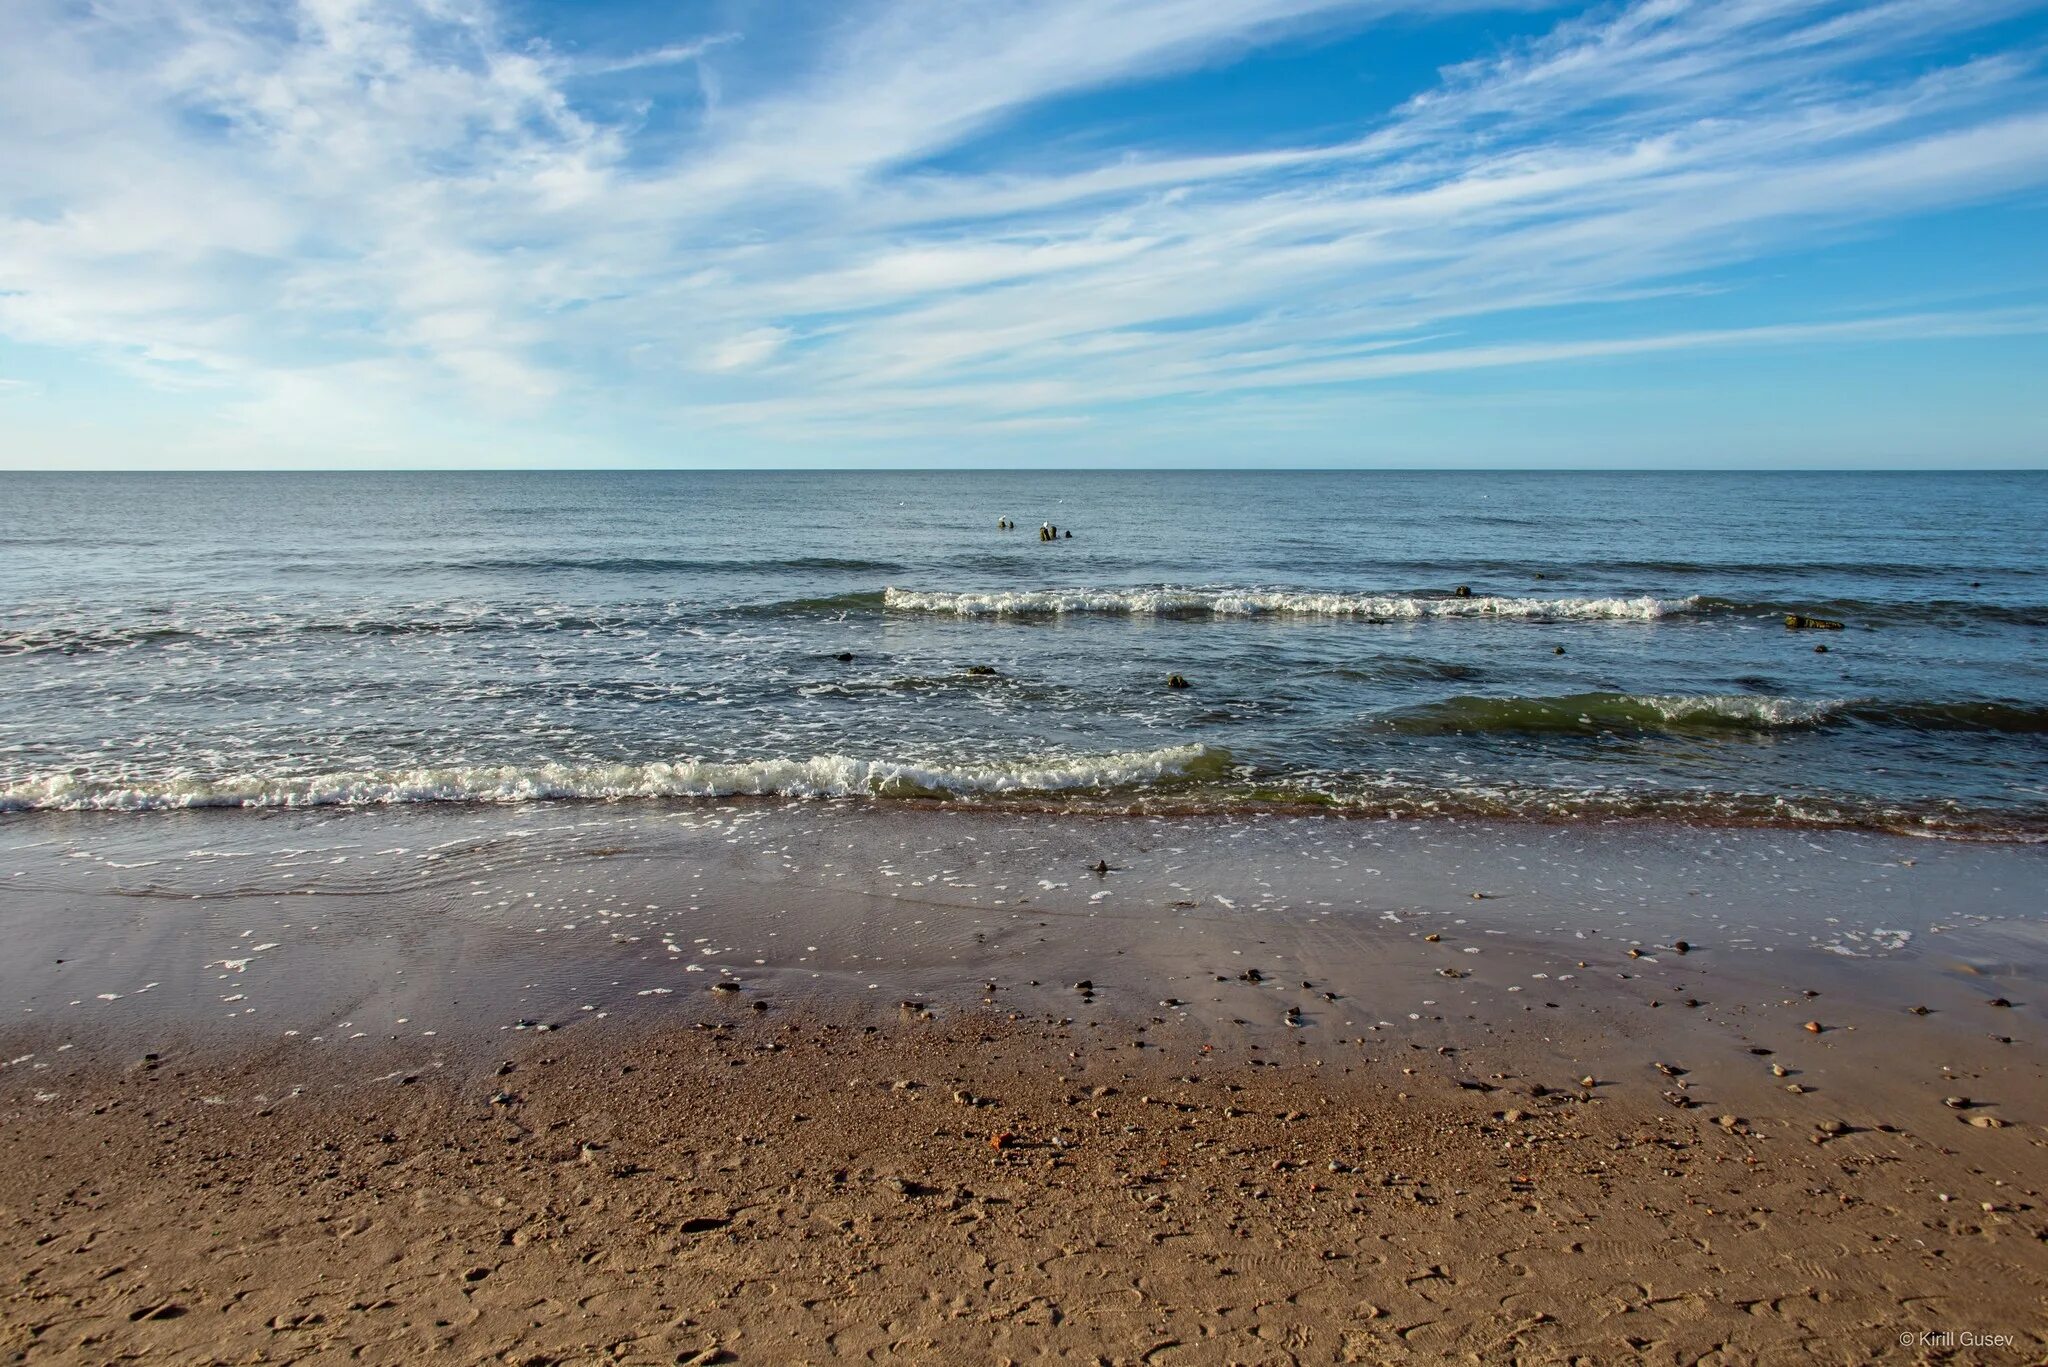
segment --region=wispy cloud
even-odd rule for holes
[[[121,368],[144,384],[217,396],[222,429],[268,442],[322,423],[380,451],[429,431],[596,406],[675,430],[818,442],[862,424],[899,433],[1068,431],[1113,407],[1675,350],[2048,329],[2027,309],[1931,313],[1900,302],[1891,317],[1761,317],[1744,326],[1691,326],[1681,302],[1725,287],[1719,273],[1816,239],[2048,185],[2048,119],[2040,49],[1975,39],[2040,6],[2012,0],[1654,0],[1559,17],[1545,35],[1447,69],[1412,99],[1326,111],[1317,137],[1133,134],[1116,144],[1039,141],[1031,120],[1062,98],[1228,63],[1263,45],[1445,15],[1429,0],[1000,0],[987,4],[865,0],[802,41],[738,26],[595,55],[522,29],[486,0],[276,0],[207,7],[167,0],[14,0],[0,19],[0,336]],[[1607,319],[1649,298],[1667,301],[1660,332]]]

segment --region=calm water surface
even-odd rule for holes
[[[1463,474],[850,474],[0,475],[0,811],[771,793],[1191,809],[1291,802],[1360,811],[1860,826],[2006,839],[2048,836],[2048,475]],[[1788,631],[1785,612],[1840,619],[1843,631]],[[1040,542],[1046,520],[1074,536]]]

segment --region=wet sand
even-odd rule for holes
[[[9,1266],[0,1344],[16,1360],[688,1361],[830,1359],[1326,1362],[1414,1355],[1524,1361],[2038,1361],[2048,1349],[2048,1086],[2043,1086],[2041,851],[1859,836],[1266,818],[1150,820],[763,803],[33,818],[0,829],[0,1196]]]

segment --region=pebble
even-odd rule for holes
[[[1968,1098],[1960,1096],[1950,1096],[1944,1099],[1944,1105],[1949,1108],[1959,1110],[1968,1109],[1972,1103]]]
[[[1969,1117],[1969,1122],[1973,1127],[1992,1129],[2007,1127],[2008,1122],[1997,1116],[1981,1115]]]
[[[1441,935],[1437,933],[1429,933],[1424,938],[1427,943],[1436,943],[1441,941]]]
[[[1818,1021],[1807,1021],[1803,1027],[1807,1032],[1817,1034],[1822,1033],[1824,1028]]]
[[[1841,1135],[1848,1132],[1848,1126],[1842,1121],[1835,1119],[1829,1119],[1818,1123],[1817,1128],[1823,1133],[1829,1135]]]
[[[711,985],[710,991],[721,993],[737,993],[740,989],[740,984],[727,980],[722,980]]]
[[[1997,997],[1989,1000],[1987,1004],[1995,1008],[2009,1008],[2013,1005],[2008,999],[2001,997]]]

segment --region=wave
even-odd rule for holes
[[[763,559],[727,560],[662,556],[560,556],[498,557],[422,562],[409,567],[418,571],[467,571],[500,572],[537,571],[604,573],[762,574],[827,571],[895,574],[907,568],[897,561],[821,556]]]
[[[0,626],[0,657],[23,655],[85,655],[187,643],[230,642],[294,636],[398,637],[540,632],[630,631],[680,619],[675,611],[664,605],[657,611],[598,612],[551,607],[505,607],[472,611],[390,608],[387,615],[289,617],[283,614],[211,614],[83,624],[51,623]]]
[[[190,776],[156,781],[51,774],[0,787],[0,813],[59,812],[157,813],[189,810],[360,807],[418,804],[513,804],[557,800],[843,798],[991,803],[1025,811],[1198,816],[1316,812],[1361,818],[1599,822],[1875,831],[1945,839],[2048,843],[2048,806],[2038,802],[1976,810],[1935,799],[1890,802],[1847,794],[1781,794],[1625,785],[1562,787],[1512,781],[1445,783],[1422,775],[1387,772],[1262,773],[1218,747],[1197,744],[1138,751],[963,764],[880,761],[837,755],[740,761],[452,766],[289,775]]]
[[[1791,612],[1845,621],[1852,626],[1893,625],[1926,625],[1971,627],[1985,625],[2048,627],[2048,605],[2032,604],[1990,603],[1959,599],[1878,600],[1843,598],[1821,598],[1792,602],[1748,601],[1717,596],[1702,596],[1691,600],[1702,613],[1775,618]]]
[[[923,765],[834,755],[737,761],[683,760],[676,762],[459,766],[281,775],[190,776],[152,782],[58,774],[41,776],[0,788],[0,813],[34,811],[148,811],[215,808],[350,807],[421,803],[512,803],[566,799],[707,798],[735,796],[929,798],[1056,794],[1085,790],[1108,791],[1221,776],[1232,764],[1228,751],[1199,744],[1086,756],[1027,759],[995,764]]]
[[[1381,595],[1233,588],[1060,589],[982,593],[908,590],[891,587],[884,591],[883,604],[889,610],[986,617],[1086,614],[1176,617],[1229,617],[1284,616],[1343,617],[1385,621],[1481,618],[1533,620],[1653,620],[1687,613],[1697,605],[1697,599],[1623,598],[1537,598],[1533,597]]]
[[[1497,697],[1463,696],[1381,714],[1377,724],[1401,734],[1603,733],[1638,731],[1759,733],[1849,725],[1916,730],[2048,734],[2048,706],[2004,701],[1915,700],[1891,702],[1868,700],[1804,700],[1785,697],[1741,695],[1637,695],[1621,693],[1585,693],[1548,697]]]

